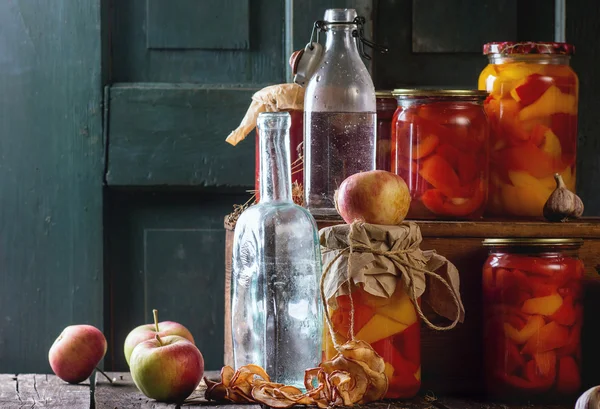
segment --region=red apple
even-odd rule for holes
[[[411,201],[409,190],[404,180],[399,176],[393,173],[381,170],[375,170],[355,174],[345,179],[340,186],[335,195],[336,207],[339,213],[348,224],[356,220],[362,221],[367,223],[385,225],[397,225],[406,217]]]
[[[138,344],[131,353],[130,366],[132,377],[138,389],[148,397],[158,401],[179,403],[184,401],[195,389],[201,381],[204,371],[204,363],[203,356],[195,345],[185,338],[173,335],[163,337],[156,335],[155,339],[151,339]]]
[[[170,335],[178,335],[194,343],[194,338],[188,329],[179,323],[168,321],[158,322],[158,310],[153,310],[154,319],[155,323],[142,325],[137,327],[130,332],[127,337],[124,344],[124,352],[127,363],[130,364],[130,357],[135,347],[140,343],[150,339],[154,339],[157,334],[162,337]]]
[[[55,341],[49,351],[49,362],[53,371],[60,379],[73,384],[82,382],[88,378],[103,358],[107,349],[107,342],[102,332],[96,328],[90,325],[75,325],[66,327]]]

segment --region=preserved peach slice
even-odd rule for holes
[[[561,155],[562,151],[561,144],[559,138],[549,129],[544,132],[544,141],[541,146],[541,149],[548,154],[553,157],[557,157]]]
[[[546,189],[542,190],[529,187],[516,187],[508,184],[504,184],[501,189],[501,202],[504,208],[511,214],[518,216],[528,216],[533,217],[541,215],[543,210],[543,207],[551,192],[549,190],[546,194]]]
[[[574,115],[577,113],[577,99],[574,95],[562,93],[556,86],[550,86],[538,100],[522,109],[519,114],[519,119],[524,121],[529,119],[548,116],[559,113]]]
[[[543,297],[532,298],[528,300],[523,304],[522,311],[527,314],[534,314],[546,316],[550,316],[556,312],[563,304],[563,300],[561,296],[557,293],[551,295]]]
[[[542,352],[534,354],[534,358],[537,368],[538,372],[542,377],[546,378],[550,377],[554,378],[556,371],[556,352],[551,350],[551,351]]]
[[[525,343],[544,326],[545,321],[542,317],[538,315],[534,315],[529,318],[525,326],[520,330],[518,330],[508,323],[504,323],[504,330],[507,337],[512,340],[516,343],[520,345]]]
[[[555,313],[551,315],[551,319],[559,324],[567,326],[572,326],[576,322],[577,318],[577,313],[573,303],[573,296],[570,295],[565,297],[561,306]]]
[[[560,325],[553,321],[543,326],[538,333],[530,337],[522,351],[522,353],[531,354],[548,351],[560,348],[566,345],[569,339],[569,332],[568,328]]]
[[[394,334],[399,333],[406,329],[407,325],[398,322],[380,314],[375,314],[362,328],[356,335],[356,338],[371,344],[388,337]]]
[[[394,367],[389,362],[385,362],[385,367],[384,372],[388,379],[389,379],[393,376],[394,372]]]
[[[409,326],[417,321],[417,317],[414,305],[410,298],[401,285],[397,285],[394,293],[390,299],[390,303],[376,309],[376,313],[380,314],[406,325]]]

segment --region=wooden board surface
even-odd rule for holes
[[[253,404],[248,405],[220,404],[208,402],[204,398],[205,387],[203,382],[183,405],[157,402],[144,396],[136,387],[132,380],[130,373],[118,372],[110,372],[106,375],[116,380],[112,385],[102,375],[97,374],[93,388],[88,381],[78,385],[67,384],[53,375],[28,374],[22,375],[0,374],[0,409],[29,408],[38,407],[63,409],[162,409],[203,408],[212,407],[222,409],[262,409],[261,405]],[[563,409],[572,408],[572,404],[568,405],[549,405],[537,406],[529,404],[517,405],[507,405],[477,400],[435,396],[431,393],[423,391],[422,395],[409,400],[394,401],[388,400],[365,405],[355,405],[354,409],[526,409],[544,408],[549,409]],[[204,374],[211,379],[218,378],[218,371],[209,371]]]
[[[78,385],[71,385],[64,382],[55,376],[42,374],[23,374],[21,375],[0,375],[0,409],[17,408],[30,408],[39,407],[59,409],[85,409],[90,408],[91,402],[90,385],[87,381]]]

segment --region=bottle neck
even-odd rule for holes
[[[356,24],[331,24],[326,26],[326,37],[325,52],[333,52],[337,54],[342,58],[347,55],[348,56],[360,58],[357,45],[357,38],[353,36],[353,31],[357,29]]]
[[[289,123],[287,128],[283,127],[273,127],[266,124],[259,124],[260,164],[260,203],[273,202],[292,202],[289,137]]]

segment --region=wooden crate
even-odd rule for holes
[[[422,326],[422,390],[431,390],[435,392],[460,395],[477,395],[483,391],[483,366],[481,278],[482,265],[487,257],[487,250],[480,245],[484,238],[504,237],[584,238],[585,242],[579,253],[586,267],[585,292],[584,305],[585,309],[582,341],[583,349],[583,378],[584,386],[600,385],[600,372],[595,370],[595,363],[600,361],[600,350],[595,346],[600,344],[599,318],[595,313],[600,310],[600,282],[596,268],[600,265],[600,219],[584,219],[576,222],[560,223],[500,221],[462,222],[418,222],[424,239],[421,248],[425,250],[434,249],[455,264],[460,272],[461,294],[466,311],[465,321],[452,331],[438,332]],[[225,335],[230,338],[229,290],[226,290]],[[233,226],[226,226],[227,255],[230,259],[233,236]],[[231,362],[231,345],[226,345],[224,362]],[[226,280],[230,280],[231,262],[226,260]],[[334,221],[318,222],[319,228],[339,223]]]

